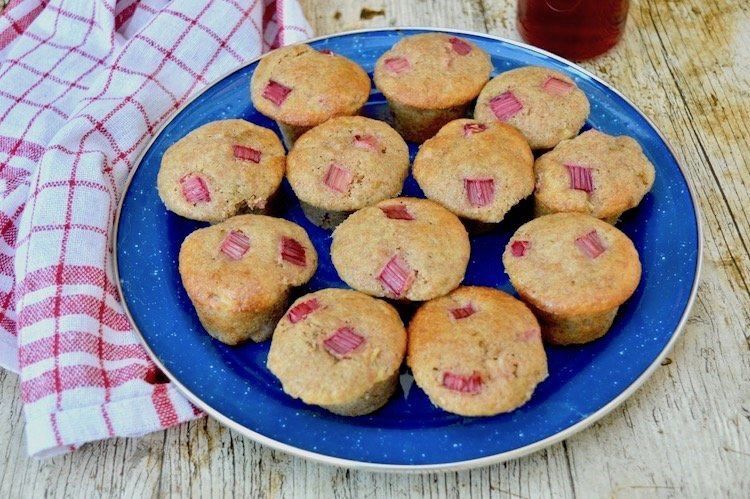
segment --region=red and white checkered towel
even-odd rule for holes
[[[308,38],[312,33],[296,0],[50,0],[15,0],[0,18],[0,365],[20,373],[29,454],[48,456],[72,450],[86,442],[116,436],[135,436],[174,425],[201,415],[159,373],[136,339],[123,312],[112,275],[112,229],[116,207],[135,158],[159,126],[192,94],[225,72],[271,48]]]

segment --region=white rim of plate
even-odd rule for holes
[[[421,473],[470,469],[499,463],[533,453],[570,437],[590,426],[611,412],[631,396],[653,373],[670,351],[682,333],[696,299],[703,263],[703,233],[699,206],[691,183],[673,149],[659,128],[632,102],[615,88],[585,69],[566,59],[544,50],[524,43],[488,34],[465,30],[433,27],[403,27],[363,29],[316,37],[299,42],[305,44],[333,38],[377,32],[419,31],[452,33],[482,37],[518,47],[556,60],[575,69],[605,87],[623,100],[644,119],[666,146],[676,163],[685,181],[696,215],[698,250],[696,269],[689,298],[681,317],[670,339],[651,364],[630,385],[611,401],[582,420],[546,438],[519,448],[484,457],[454,462],[410,465],[367,462],[335,457],[302,449],[273,439],[239,424],[210,406],[184,386],[162,363],[152,350],[132,317],[123,293],[119,272],[117,237],[122,209],[131,183],[146,153],[172,120],[200,96],[226,77],[262,59],[267,53],[227,71],[181,105],[156,132],[138,156],[126,182],[117,210],[113,232],[113,259],[116,285],[121,298],[124,311],[134,331],[152,360],[188,400],[225,426],[257,442],[299,457],[325,464],[370,471],[405,473]]]

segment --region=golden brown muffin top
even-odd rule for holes
[[[468,416],[491,415],[512,410],[526,402],[530,397],[536,385],[547,377],[547,364],[538,322],[526,305],[502,291],[484,287],[460,287],[448,295],[431,300],[421,306],[409,324],[408,363],[418,384],[435,404],[448,411]]]
[[[527,139],[532,149],[545,149],[554,147],[562,140],[574,137],[585,123],[590,108],[588,99],[571,78],[560,72],[544,67],[526,66],[501,73],[488,82],[479,95],[474,114],[475,119],[487,122],[494,121],[504,122],[517,127]]]
[[[488,79],[492,66],[488,54],[471,42],[452,34],[426,33],[403,38],[377,60],[374,72],[375,85],[388,99],[406,105],[422,109],[443,109],[466,104],[477,96]]]
[[[413,175],[428,198],[438,202],[459,216],[486,222],[500,222],[510,208],[532,193],[534,187],[533,168],[533,155],[524,137],[512,126],[496,122],[485,124],[475,120],[459,119],[446,124],[435,137],[425,142],[420,148],[413,165]]]
[[[371,86],[369,76],[359,65],[347,58],[336,54],[319,52],[304,44],[300,44],[280,48],[270,52],[261,59],[251,79],[251,99],[256,109],[263,114],[275,120],[294,126],[315,126],[335,116],[356,114],[368,99]]]
[[[575,213],[558,213],[537,218],[523,225],[513,234],[503,254],[503,263],[513,285],[523,299],[544,312],[566,316],[588,315],[603,312],[620,305],[631,296],[640,281],[641,267],[638,254],[631,240],[617,228],[603,221],[588,215]]]

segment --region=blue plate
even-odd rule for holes
[[[622,307],[610,332],[603,338],[583,347],[547,348],[550,376],[537,388],[530,402],[512,413],[486,418],[467,418],[450,414],[432,406],[424,393],[403,374],[402,387],[382,410],[368,416],[352,418],[340,417],[285,396],[278,382],[265,366],[269,342],[230,348],[210,338],[203,330],[182,287],[177,268],[178,250],[185,236],[202,225],[167,212],[157,196],[156,179],[163,151],[190,131],[212,120],[240,117],[276,130],[274,123],[256,111],[249,100],[248,83],[258,61],[254,61],[227,74],[189,102],[161,129],[140,159],[121,203],[116,234],[116,266],[120,289],[129,317],[155,361],[191,401],[225,424],[255,440],[295,454],[333,464],[374,469],[407,470],[453,469],[491,463],[526,454],[569,436],[612,410],[637,388],[659,364],[679,334],[695,297],[702,250],[696,204],[685,176],[673,153],[653,124],[619,93],[582,69],[558,57],[524,45],[481,34],[453,31],[471,40],[491,55],[495,74],[522,65],[543,65],[565,72],[574,79],[592,103],[587,125],[611,134],[628,134],[637,140],[657,169],[655,186],[638,208],[626,214],[618,225],[634,242],[643,260],[643,280],[632,298]],[[530,217],[528,201],[515,208],[498,230],[472,238],[472,256],[464,283],[493,286],[513,293],[501,262],[501,252],[514,230]],[[310,41],[316,49],[326,48],[355,60],[371,74],[377,58],[401,38],[424,30],[414,29],[388,29],[348,33]],[[329,258],[330,233],[308,223],[286,182],[284,216],[306,228],[320,256],[319,270],[304,291],[343,286]],[[364,113],[369,116],[384,118],[387,112],[382,95],[374,91]],[[403,191],[407,195],[422,195],[410,176]]]

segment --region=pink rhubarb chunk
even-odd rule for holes
[[[543,84],[544,90],[552,94],[560,96],[564,96],[570,93],[573,89],[574,85],[568,82],[558,78],[554,77],[549,77]]]
[[[590,194],[593,190],[592,168],[575,165],[571,165],[565,164],[569,175],[570,185],[572,189],[584,191]]]
[[[333,163],[331,163],[324,179],[324,184],[333,190],[342,193],[347,192],[352,180],[353,176],[350,170]]]
[[[310,314],[321,307],[320,303],[316,298],[312,298],[296,305],[290,309],[287,315],[288,320],[293,324],[294,324],[306,318]]]
[[[332,50],[328,49],[321,49],[319,52],[326,55],[335,55],[335,54]]]
[[[523,240],[518,240],[511,243],[511,251],[513,256],[520,257],[524,256],[526,252],[530,246],[530,242]]]
[[[391,258],[378,275],[378,279],[385,290],[397,298],[401,297],[406,291],[413,281],[414,277],[408,264],[404,261],[400,255],[397,254],[391,257]]]
[[[180,179],[180,182],[183,196],[189,203],[194,204],[209,202],[211,201],[211,196],[206,181],[202,176],[195,174],[187,174]]]
[[[457,320],[466,318],[472,315],[476,312],[472,304],[467,304],[466,306],[458,308],[451,309],[450,311],[454,318]]]
[[[523,105],[515,96],[511,91],[507,91],[491,99],[489,103],[490,108],[494,115],[501,121],[505,122],[518,113],[523,109]]]
[[[295,239],[287,237],[282,237],[281,246],[281,259],[295,265],[303,267],[306,266],[306,256],[304,247]]]
[[[518,339],[523,342],[528,343],[535,341],[541,338],[541,333],[539,329],[530,329],[520,333],[518,336]]]
[[[247,235],[246,235],[241,231],[237,230],[233,230],[227,234],[221,244],[220,250],[225,256],[231,260],[238,260],[242,258],[248,250],[250,246],[250,241]]]
[[[260,162],[261,156],[261,151],[254,149],[255,148],[239,145],[233,145],[233,153],[235,158],[242,160],[246,160],[251,161],[256,164]]]
[[[377,137],[373,135],[368,134],[362,135],[356,134],[358,135],[354,135],[353,141],[353,145],[357,148],[366,150],[371,151],[378,151],[380,148],[380,143]]]
[[[270,80],[264,89],[262,96],[273,103],[277,106],[281,106],[288,96],[292,89],[284,85],[273,80]]]
[[[337,330],[323,342],[326,349],[334,356],[338,358],[341,358],[357,349],[359,347],[365,342],[365,338],[356,333],[352,328],[345,326]]]
[[[460,375],[447,371],[443,375],[443,386],[451,390],[469,394],[477,394],[481,392],[482,388],[482,377],[476,372],[469,376]]]
[[[464,185],[467,195],[468,200],[472,206],[481,207],[488,205],[494,201],[495,195],[495,188],[494,179],[490,178],[480,178],[476,179],[464,179]]]
[[[460,55],[466,55],[470,53],[472,49],[471,45],[459,38],[455,37],[450,37],[449,41],[451,44],[453,51]]]
[[[487,126],[481,123],[466,123],[463,128],[463,133],[464,137],[468,137],[474,134],[480,133],[486,130]]]
[[[408,70],[411,66],[407,58],[401,57],[393,57],[385,59],[384,64],[387,70],[392,73],[397,75],[402,73]]]
[[[606,249],[601,240],[596,230],[592,230],[592,231],[583,236],[577,238],[575,241],[576,246],[585,254],[593,260],[606,251]]]
[[[394,204],[396,205],[382,206],[380,207],[381,211],[385,214],[387,218],[392,219],[401,220],[405,220],[409,221],[414,220],[413,216],[408,210],[406,206],[398,204]]]

